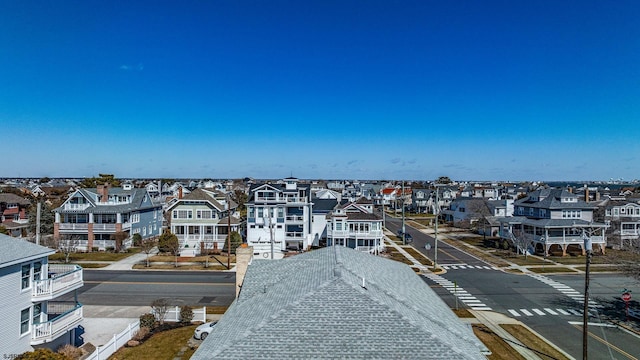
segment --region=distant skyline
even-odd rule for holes
[[[303,179],[381,179],[432,180],[444,175],[456,180],[581,180],[638,179],[640,158],[640,1],[455,1],[220,1],[26,1],[0,1],[0,128],[3,147],[0,177],[90,177],[109,172],[119,178],[283,178],[291,175]]]

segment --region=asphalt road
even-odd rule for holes
[[[160,298],[167,298],[174,305],[207,306],[228,306],[235,298],[235,273],[231,272],[160,271],[113,271],[84,269],[84,286],[78,290],[78,301],[85,305],[132,306],[148,306],[153,301]]]
[[[450,281],[456,285],[455,290],[445,287],[432,280],[424,279],[452,309],[456,306],[455,291],[465,291],[469,293],[468,299],[469,303],[464,303],[458,296],[457,306],[462,307],[470,307],[477,303],[521,321],[561,348],[575,358],[582,358],[582,312],[583,304],[566,294],[584,293],[584,275],[560,275],[546,276],[541,279],[522,274],[513,274],[494,269],[480,259],[439,241],[438,252],[438,265],[457,265],[439,277]],[[610,327],[613,320],[624,320],[622,311],[623,304],[619,298],[622,289],[626,287],[640,298],[640,287],[630,279],[619,275],[591,273],[590,298],[600,306],[594,309],[589,319],[589,335],[588,350],[590,359],[640,359],[640,338],[616,327]],[[406,231],[412,235],[414,242],[410,244],[433,260],[435,239],[405,224]],[[395,234],[401,226],[401,220],[387,217],[385,226]],[[428,242],[433,246],[428,252],[423,245]]]

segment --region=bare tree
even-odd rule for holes
[[[156,240],[153,238],[146,238],[148,239],[141,240],[140,245],[141,249],[146,255],[146,267],[149,267],[149,255],[156,245]]]
[[[170,306],[168,299],[162,298],[153,301],[150,306],[151,306],[152,312],[156,317],[159,323],[163,324]]]
[[[124,250],[123,248],[124,242],[129,236],[130,235],[126,232],[125,231],[121,231],[114,233],[111,237],[115,242],[115,252],[118,253]]]
[[[69,263],[71,254],[76,252],[81,240],[79,235],[64,235],[60,238],[59,238],[56,245],[59,251],[65,255],[65,263]]]

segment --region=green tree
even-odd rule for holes
[[[142,236],[138,233],[136,233],[132,236],[133,246],[141,246],[142,244]]]
[[[121,184],[120,180],[116,179],[113,174],[99,174],[99,177],[85,178],[79,185],[84,188],[94,188],[98,185],[102,185],[109,184],[114,187],[119,187]]]
[[[40,184],[47,183],[52,180],[48,177],[42,177],[39,181]]]
[[[230,253],[235,254],[235,252],[236,248],[240,246],[242,243],[242,238],[240,234],[236,231],[232,231],[230,240],[231,244],[231,251]],[[227,236],[227,238],[224,244],[223,251],[229,253],[228,249],[229,240]]]
[[[448,184],[452,183],[452,180],[447,176],[441,176],[436,180],[436,184]]]
[[[179,241],[176,235],[166,230],[159,238],[158,243],[158,248],[160,252],[169,253],[175,256],[175,267],[179,266],[178,265],[178,256],[180,253],[180,246]]]
[[[40,235],[52,235],[54,231],[55,214],[47,203],[41,203],[40,222]],[[29,207],[28,212],[28,227],[29,233],[35,235],[36,231],[37,219],[37,202]]]
[[[246,205],[245,205],[248,199],[248,196],[244,191],[240,190],[235,190],[232,194],[231,196],[232,200],[238,204],[238,210],[243,217],[246,216]]]
[[[9,235],[9,231],[2,225],[0,225],[0,234],[2,234]]]

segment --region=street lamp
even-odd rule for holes
[[[589,282],[589,272],[592,253],[592,247],[591,238],[587,236],[585,231],[583,228],[582,233],[582,237],[584,242],[584,246],[586,254],[585,284],[583,311],[583,360],[588,359],[588,316]]]

